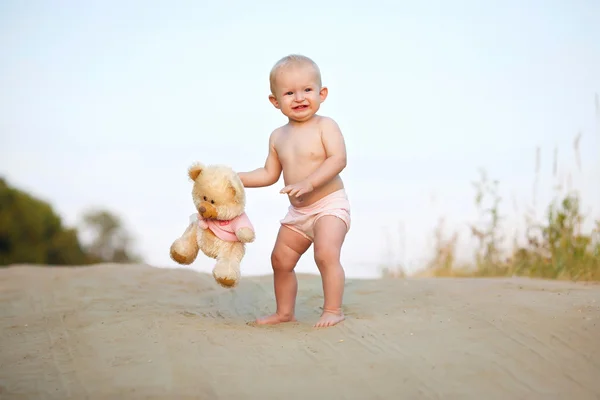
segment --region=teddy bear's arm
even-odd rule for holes
[[[247,227],[243,227],[237,230],[236,231],[236,235],[238,239],[239,240],[244,243],[248,243],[253,242],[255,238],[255,234],[254,231]]]
[[[249,243],[254,241],[255,237],[254,227],[248,217],[244,212],[234,221],[235,225],[234,229],[237,237],[241,242],[245,243]]]
[[[190,216],[190,223],[198,223],[199,227],[202,229],[208,229],[208,223],[202,218],[201,218],[199,214],[195,213]]]

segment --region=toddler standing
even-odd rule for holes
[[[276,62],[270,73],[270,102],[288,118],[288,122],[271,133],[269,140],[268,155],[264,166],[249,172],[240,172],[239,176],[246,188],[266,187],[275,184],[283,173],[285,187],[280,192],[288,196],[290,203],[287,215],[281,220],[281,226],[271,255],[276,303],[276,313],[256,319],[258,324],[272,324],[295,321],[295,306],[297,291],[297,280],[294,269],[300,258],[313,243],[315,261],[322,277],[324,299],[323,312],[315,327],[332,326],[344,320],[342,309],[345,274],[340,261],[341,248],[350,227],[350,205],[339,173],[346,167],[346,150],[343,136],[336,122],[328,117],[317,115],[318,110],[327,97],[328,89],[322,85],[319,67],[310,58],[299,55],[289,55]]]

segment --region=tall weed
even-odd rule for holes
[[[440,232],[441,226],[436,229],[436,243],[434,255],[424,274],[438,276],[508,276],[515,275],[551,279],[588,280],[600,281],[600,219],[594,221],[594,228],[586,234],[582,227],[586,217],[581,210],[581,200],[578,192],[570,189],[563,193],[563,186],[559,184],[555,186],[555,196],[546,209],[541,221],[536,221],[537,185],[539,178],[539,149],[537,149],[535,178],[533,194],[533,208],[525,216],[525,242],[520,244],[517,235],[513,239],[513,248],[507,251],[502,251],[502,244],[505,238],[502,233],[501,224],[504,218],[499,211],[502,200],[499,194],[499,181],[490,179],[484,170],[480,170],[480,179],[473,184],[475,189],[475,204],[479,213],[479,223],[470,225],[471,234],[477,241],[473,265],[457,266],[455,262],[455,248],[458,237],[456,233],[448,240],[443,238]],[[580,169],[580,160],[578,147],[581,134],[574,139],[574,147],[577,164]],[[556,179],[558,164],[558,149],[554,151],[553,175]]]

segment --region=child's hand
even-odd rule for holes
[[[283,194],[288,194],[288,196],[292,196],[299,197],[305,194],[310,192],[314,189],[311,183],[307,181],[301,181],[301,182],[291,185],[286,186],[279,192]]]

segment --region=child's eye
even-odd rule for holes
[[[306,90],[304,91],[308,92],[312,90],[311,88],[304,89]]]
[[[290,91],[285,93],[287,94],[285,95],[291,95],[294,93]]]

